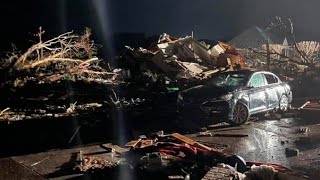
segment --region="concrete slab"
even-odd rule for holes
[[[5,179],[16,180],[31,180],[29,179],[36,180],[41,180],[45,178],[33,171],[33,170],[26,167],[15,161],[10,158],[3,158],[5,159],[0,159],[0,179],[7,180]]]
[[[81,150],[83,151],[83,154],[94,155],[99,157],[104,156],[110,156],[106,152],[106,150],[97,145],[90,146],[78,148],[59,150],[28,155],[11,157],[12,160],[19,164],[26,167],[31,170],[36,172],[46,178],[55,179],[64,179],[68,177],[76,177],[82,175],[81,173],[77,173],[73,169],[75,165],[74,163],[76,158],[76,154]]]

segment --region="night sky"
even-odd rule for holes
[[[240,33],[251,26],[256,25],[265,25],[269,23],[272,17],[277,16],[291,17],[296,25],[296,35],[299,40],[320,40],[320,24],[318,20],[320,16],[320,0],[196,0],[163,0],[159,1],[143,0],[34,0],[11,0],[1,2],[0,10],[1,16],[0,51],[10,48],[10,43],[14,43],[19,47],[23,48],[29,45],[32,38],[32,33],[36,32],[40,25],[46,30],[46,36],[51,37],[70,30],[74,30],[78,33],[86,27],[90,27],[96,35],[98,41],[109,41],[113,33],[144,33],[147,35],[159,34],[165,32],[177,37],[190,35],[192,30],[195,32],[195,37],[199,39],[222,40],[228,40]]]

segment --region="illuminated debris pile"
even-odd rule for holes
[[[46,104],[41,107],[36,106],[24,107],[24,109],[13,109],[7,108],[0,112],[0,121],[11,121],[28,120],[32,119],[53,118],[58,118],[62,117],[75,116],[80,114],[86,112],[86,113],[95,111],[103,106],[103,104],[97,103],[89,103],[77,104],[77,101],[76,103],[72,103],[69,105],[52,105]]]
[[[220,71],[226,71],[247,68],[245,62],[245,58],[233,47],[221,42],[215,45],[211,46],[199,41],[189,36],[182,38],[174,38],[167,34],[163,34],[156,40],[147,45],[146,49],[141,47],[137,48],[126,47],[126,51],[118,61],[119,66],[122,70],[123,77],[126,82],[130,82],[129,88],[129,97],[138,97],[146,100],[144,104],[147,104],[145,110],[152,108],[153,114],[156,111],[163,116],[158,118],[171,119],[176,118],[176,102],[178,92],[184,89],[201,84],[206,83],[205,81],[209,80],[211,76]]]
[[[111,156],[104,155],[105,159],[96,161],[95,169],[90,168],[85,170],[97,172],[100,168],[100,172],[122,166],[131,167],[131,174],[142,176],[144,180],[152,177],[155,179],[201,179],[205,180],[210,179],[274,179],[281,176],[289,179],[293,177],[290,170],[280,165],[268,163],[252,162],[246,162],[241,157],[234,155],[229,155],[217,149],[209,147],[180,134],[176,133],[165,135],[162,133],[158,133],[152,137],[141,136],[138,140],[134,140],[127,143],[124,148],[111,144],[101,145],[112,153],[119,154],[117,155],[113,165],[109,164],[105,167],[104,162],[108,162],[110,161],[106,158]],[[83,165],[83,161],[82,159],[76,167]],[[90,158],[96,160],[93,156]]]
[[[123,67],[132,71],[130,75],[134,76],[136,72],[144,72],[145,75],[156,81],[159,76],[163,75],[172,80],[180,80],[184,79],[193,80],[204,80],[220,70],[232,70],[242,68],[246,68],[245,62],[245,58],[233,47],[221,42],[212,47],[196,40],[192,37],[188,36],[184,38],[174,38],[166,34],[162,34],[157,42],[153,42],[148,49],[141,48],[135,49],[127,46],[128,51],[124,57]]]
[[[8,54],[6,58],[2,59],[0,66],[0,74],[5,81],[0,82],[2,93],[0,109],[11,108],[6,113],[6,117],[1,116],[6,119],[17,120],[47,117],[53,117],[68,116],[76,111],[87,111],[86,106],[92,103],[100,104],[91,108],[100,108],[104,103],[113,86],[117,86],[123,82],[118,70],[112,69],[96,56],[98,47],[90,38],[91,34],[90,30],[86,29],[80,36],[72,32],[68,32],[48,40],[44,40],[42,36],[43,32],[41,29],[37,35],[39,38],[39,42],[33,45],[23,53],[15,51]],[[76,105],[73,110],[68,107],[70,103]]]
[[[109,168],[113,168],[115,166],[112,163],[102,158],[91,156],[86,156],[81,159],[79,165],[78,165],[74,168],[77,169],[83,172],[90,170],[99,169]]]
[[[64,33],[52,39],[45,41],[42,40],[42,32],[40,27],[40,31],[38,34],[39,38],[39,42],[31,46],[27,51],[20,55],[17,53],[10,54],[8,58],[4,59],[2,63],[10,72],[9,78],[12,82],[14,86],[23,86],[28,82],[35,82],[39,84],[48,83],[54,83],[63,80],[80,81],[78,80],[87,81],[95,81],[99,82],[112,83],[116,81],[118,74],[107,70],[103,68],[99,65],[100,60],[95,56],[97,52],[97,45],[90,39],[91,33],[87,28],[82,35],[77,35],[71,32]]]
[[[10,107],[12,111],[23,108],[23,104],[30,104],[31,101],[38,105],[38,109],[47,111],[44,116],[48,115],[56,116],[50,108],[45,108],[49,105],[62,106],[67,106],[71,103],[79,102],[76,105],[83,105],[87,103],[95,103],[104,104],[106,102],[107,106],[124,107],[128,107],[146,99],[146,103],[155,104],[156,98],[163,92],[178,92],[182,84],[185,88],[186,81],[189,86],[201,82],[220,70],[233,70],[237,68],[243,68],[245,60],[234,48],[221,42],[215,46],[211,47],[199,42],[192,37],[188,37],[177,39],[165,34],[161,36],[158,41],[151,44],[148,50],[141,48],[135,50],[129,47],[126,54],[118,63],[118,69],[111,69],[106,62],[101,61],[96,56],[98,48],[90,38],[91,32],[87,28],[82,35],[77,35],[71,32],[64,33],[52,39],[45,41],[42,36],[43,32],[40,28],[38,35],[39,41],[22,54],[15,52],[9,54],[1,63],[1,71],[4,72],[6,80],[0,86],[6,90],[2,91],[7,95],[2,102],[9,101],[8,105],[3,105],[0,109],[4,109]],[[126,86],[126,92],[120,93],[114,96],[115,92],[111,89],[121,88],[122,86]],[[21,107],[17,107],[17,101],[20,101]],[[60,113],[67,112],[60,109],[57,109]],[[177,98],[172,96],[173,103]],[[124,100],[123,97],[127,98],[132,101]],[[33,109],[26,109],[32,113]],[[18,117],[24,117],[24,113]],[[144,93],[139,90],[143,89]],[[10,100],[6,98],[10,96]]]

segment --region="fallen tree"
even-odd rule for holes
[[[91,33],[89,29],[86,29],[81,35],[77,35],[72,32],[68,32],[46,41],[42,41],[42,34],[45,32],[40,29],[37,35],[39,38],[39,42],[31,46],[28,50],[21,54],[14,52],[11,53],[1,61],[3,69],[7,73],[6,78],[13,83],[13,86],[22,86],[29,80],[36,81],[39,83],[47,83],[56,82],[60,80],[82,80],[93,81],[98,79],[102,79],[108,82],[112,83],[117,74],[103,68],[99,65],[100,59],[96,57],[98,46],[90,39]]]
[[[76,112],[70,113],[67,109],[68,104],[72,104],[78,102],[75,108],[79,111],[87,111],[87,106],[93,103],[102,104],[108,98],[108,93],[112,93],[114,87],[123,82],[119,71],[114,71],[108,66],[104,65],[102,60],[97,57],[98,47],[91,38],[91,33],[90,29],[86,29],[82,34],[78,35],[72,32],[67,32],[48,40],[44,40],[43,35],[44,31],[40,28],[37,34],[38,42],[29,47],[26,51],[22,53],[16,50],[10,52],[4,57],[0,63],[1,84],[2,92],[0,109],[10,107],[10,111],[4,112],[2,114],[10,114],[13,116],[2,116],[1,119],[10,119],[15,120],[30,119],[34,117],[61,116],[76,114]],[[96,109],[102,106],[97,106]]]

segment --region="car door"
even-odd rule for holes
[[[253,74],[248,83],[249,88],[250,86],[249,95],[249,108],[251,113],[259,112],[264,110],[267,108],[268,102],[265,90],[266,82],[265,78],[263,73],[255,73],[257,74]]]
[[[279,84],[279,79],[275,76],[272,74],[266,73],[264,74],[267,82],[266,88],[266,92],[268,101],[268,109],[270,109],[277,108],[279,105],[279,97],[277,91],[281,88]]]

